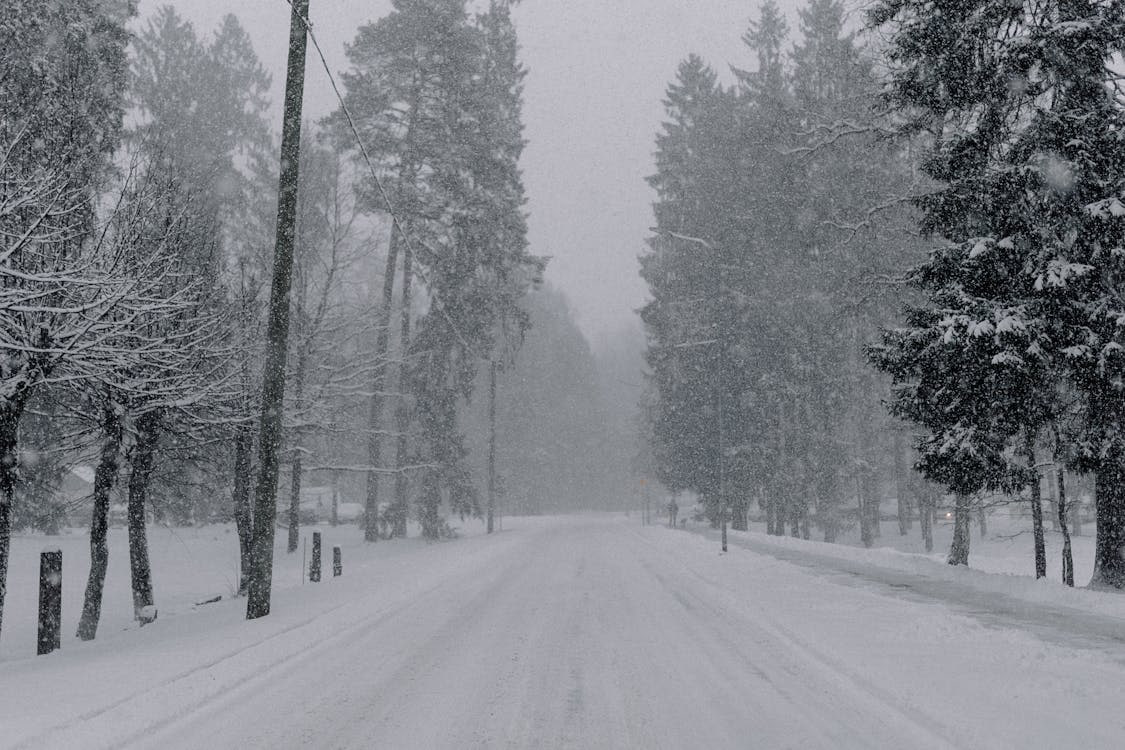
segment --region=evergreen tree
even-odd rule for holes
[[[527,252],[523,189],[517,162],[523,147],[520,117],[523,72],[506,3],[495,3],[472,23],[461,0],[427,0],[397,3],[391,15],[363,29],[348,52],[356,70],[346,77],[348,105],[384,179],[397,219],[392,229],[384,287],[383,315],[377,349],[384,353],[389,345],[391,283],[400,251],[403,262],[399,346],[404,355],[400,375],[400,391],[412,394],[414,407],[401,398],[396,410],[395,534],[404,535],[408,486],[407,465],[415,462],[432,468],[423,469],[420,513],[426,533],[431,534],[442,487],[449,487],[451,496],[474,507],[463,462],[464,450],[456,424],[456,399],[470,394],[478,361],[492,350],[495,329],[510,325],[517,339],[525,324],[516,301],[541,272],[542,262]],[[415,275],[425,291],[428,309],[413,328]],[[368,184],[360,194],[370,210],[387,210],[383,194]],[[372,408],[373,434],[377,434],[384,374],[378,374]],[[381,452],[374,437],[370,456],[374,470]],[[368,480],[369,510],[378,484]]]
[[[383,283],[383,299],[377,327],[376,356],[386,360],[391,340],[394,280],[400,253],[402,261],[399,349],[403,360],[410,344],[413,311],[411,306],[416,262],[426,263],[427,258],[415,258],[447,235],[450,204],[449,188],[456,185],[459,164],[451,147],[462,110],[460,105],[477,70],[477,40],[468,21],[464,0],[395,0],[391,14],[361,28],[347,52],[354,69],[342,76],[346,87],[345,102],[382,180],[383,190],[372,180],[363,180],[358,187],[361,202],[370,212],[394,211]],[[367,495],[368,540],[377,539],[376,516],[384,394],[388,378],[382,367],[373,374]],[[395,409],[396,465],[402,470],[408,459],[409,406],[401,398]],[[406,532],[408,478],[403,470],[396,473],[393,509],[395,534],[401,536]],[[351,136],[341,112],[332,118],[342,143],[350,142]],[[404,360],[399,366],[400,391],[408,387]],[[368,166],[361,158],[360,168],[365,174]]]
[[[448,180],[455,227],[445,250],[423,264],[430,310],[419,322],[411,379],[419,428],[418,462],[441,467],[427,470],[419,502],[419,516],[426,536],[437,533],[437,507],[445,486],[453,511],[479,513],[479,505],[465,460],[467,453],[457,424],[456,398],[471,398],[479,362],[500,345],[509,348],[521,340],[529,322],[519,302],[529,286],[538,282],[545,261],[528,253],[523,207],[525,198],[518,162],[524,146],[522,135],[522,81],[525,73],[518,60],[518,44],[506,3],[493,2],[488,12],[477,17],[475,25],[480,71],[459,106],[466,110],[452,133]]]
[[[713,520],[721,519],[717,492],[722,486],[735,528],[745,528],[751,501],[759,499],[770,532],[808,536],[815,521],[831,541],[846,522],[840,507],[849,496],[859,499],[861,537],[870,545],[878,532],[879,485],[894,472],[880,402],[881,380],[865,365],[863,353],[870,329],[888,320],[895,295],[874,281],[898,273],[915,245],[900,238],[903,211],[873,209],[905,190],[910,174],[908,153],[899,143],[880,140],[866,101],[875,87],[873,64],[845,28],[843,6],[830,0],[816,0],[801,11],[801,37],[790,57],[785,54],[788,26],[776,5],[767,3],[743,40],[759,64],[752,72],[735,68],[737,87],[725,92],[699,58],[685,60],[665,101],[670,119],[657,137],[656,234],[640,263],[653,298],[641,312],[650,341],[647,360],[651,369],[650,444],[657,453],[660,478],[669,488],[699,491]]]
[[[738,180],[734,185],[737,226],[730,262],[736,272],[729,284],[739,292],[735,344],[741,363],[734,363],[740,382],[733,395],[748,407],[737,423],[745,429],[735,442],[747,463],[748,483],[739,491],[747,498],[755,490],[765,503],[768,531],[781,534],[787,522],[795,536],[807,517],[807,497],[797,467],[802,450],[799,416],[801,401],[796,385],[802,378],[801,328],[794,317],[804,315],[804,307],[795,307],[803,287],[799,225],[801,197],[807,189],[802,163],[788,155],[795,145],[796,115],[784,48],[788,40],[788,25],[775,2],[765,2],[742,40],[759,63],[753,73],[735,69],[738,80]]]
[[[1081,399],[1083,419],[1076,464],[1096,474],[1099,523],[1094,585],[1125,586],[1125,486],[1121,478],[1120,335],[1116,323],[1117,248],[1124,228],[1118,195],[1122,186],[1121,113],[1111,96],[1111,61],[1120,51],[1121,9],[1104,10],[1086,2],[930,4],[895,1],[877,4],[870,21],[890,32],[889,54],[894,71],[885,99],[901,115],[909,132],[924,133],[930,142],[922,166],[938,188],[918,202],[924,232],[943,241],[911,276],[927,301],[910,313],[906,330],[888,333],[877,361],[901,381],[895,404],[904,413],[932,412],[932,436],[922,443],[922,470],[959,491],[997,482],[1012,473],[1002,451],[1009,445],[1032,457],[1037,434],[1056,414],[1057,376],[1062,373]],[[1027,469],[1021,481],[1037,484],[1037,477]],[[906,380],[925,371],[916,388]]]
[[[792,51],[792,83],[798,141],[791,158],[801,163],[803,188],[798,198],[796,235],[801,247],[793,256],[794,284],[787,318],[793,322],[797,342],[791,387],[797,392],[793,412],[794,440],[807,446],[795,474],[798,484],[794,491],[813,498],[816,521],[831,542],[843,523],[839,505],[853,490],[858,497],[861,539],[869,546],[878,532],[878,478],[892,470],[879,456],[894,451],[893,440],[887,441],[879,402],[884,385],[864,364],[862,352],[872,328],[889,320],[896,298],[873,280],[896,275],[905,265],[914,245],[897,229],[905,217],[902,210],[886,210],[872,219],[871,208],[908,189],[909,163],[900,143],[878,138],[869,102],[877,90],[872,61],[845,26],[845,7],[836,0],[813,0],[799,11],[801,40]]]
[[[641,272],[653,297],[641,311],[649,343],[646,359],[651,371],[651,383],[657,395],[656,406],[649,415],[655,445],[660,446],[657,477],[672,491],[690,489],[703,495],[714,519],[718,519],[720,497],[718,412],[720,383],[715,374],[719,371],[718,326],[725,302],[718,293],[723,270],[716,241],[730,237],[733,224],[728,208],[733,146],[730,139],[733,104],[731,97],[718,86],[715,74],[697,55],[684,59],[667,91],[665,106],[668,118],[657,138],[657,173],[648,179],[659,197],[654,207],[658,234],[650,240],[651,252],[641,257]]]

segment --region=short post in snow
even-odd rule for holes
[[[61,647],[61,620],[62,554],[60,549],[52,549],[41,552],[39,592],[38,629],[38,642],[37,655],[45,655]]]
[[[309,578],[310,582],[319,582],[321,578],[321,536],[320,532],[313,532],[313,536],[312,555],[309,570]]]
[[[342,552],[340,546],[333,546],[333,576],[338,577],[342,575]]]

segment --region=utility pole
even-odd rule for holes
[[[278,473],[278,453],[281,435],[286,359],[290,312],[289,294],[291,289],[299,167],[301,119],[307,37],[308,0],[292,0],[291,24],[284,106],[275,255],[269,310],[262,393],[258,470],[253,518],[253,536],[247,610],[247,620],[269,615],[272,583],[274,535]]]
[[[718,450],[717,463],[719,483],[719,502],[721,521],[721,550],[725,553],[728,548],[728,508],[725,483],[725,435],[724,412],[725,368],[725,340],[726,336],[725,317],[726,311],[723,306],[724,285],[723,280],[723,267],[720,259],[716,275],[718,286],[716,300],[719,306],[719,314],[716,321],[717,329],[718,365],[717,384],[717,408]]]
[[[488,494],[487,517],[487,533],[491,534],[494,529],[495,497],[496,491],[496,471],[495,467],[496,451],[496,406],[497,374],[498,364],[494,361],[490,361],[489,401],[489,443],[488,466]]]

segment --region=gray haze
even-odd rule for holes
[[[527,68],[525,120],[528,145],[523,161],[530,214],[530,239],[534,253],[553,256],[547,278],[568,295],[585,334],[596,338],[620,330],[644,299],[644,285],[638,277],[636,259],[651,221],[651,193],[643,178],[652,172],[653,141],[663,113],[661,99],[679,61],[691,51],[701,54],[723,73],[728,62],[754,67],[739,40],[759,3],[742,0],[526,0],[517,9],[516,18]],[[226,13],[234,12],[251,35],[259,57],[274,77],[274,103],[279,109],[288,31],[288,6],[285,0],[245,0],[234,5],[226,0],[140,0],[141,23],[159,7],[169,3],[206,38]],[[390,12],[390,0],[312,0],[310,13],[316,34],[334,73],[346,68],[344,44],[352,39],[358,26]],[[305,112],[314,119],[334,109],[336,101],[318,59],[311,50]]]

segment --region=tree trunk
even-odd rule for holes
[[[1035,566],[1036,579],[1045,577],[1047,573],[1042,507],[1039,474],[1037,468],[1033,439],[1028,436],[1025,446],[1025,457],[1028,463],[1029,470],[1033,472],[1034,478],[1029,485],[1031,508],[1032,512]]]
[[[1125,588],[1125,475],[1120,456],[1112,454],[1104,459],[1095,474],[1096,532],[1094,570],[1089,586],[1093,588]]]
[[[493,360],[490,364],[489,397],[489,438],[487,471],[488,475],[488,487],[486,533],[491,534],[494,530],[494,522],[496,483],[496,404],[497,382],[497,363]]]
[[[893,469],[897,500],[897,511],[899,532],[901,536],[906,536],[911,528],[911,508],[906,493],[908,483],[905,479],[908,470],[905,465],[901,433],[896,430],[893,439],[894,465]]]
[[[418,501],[418,521],[420,522],[422,535],[425,539],[436,540],[440,538],[441,521],[439,511],[441,496],[440,475],[435,469],[424,469],[422,477]]]
[[[128,485],[128,533],[130,557],[130,569],[135,620],[144,625],[155,620],[155,612],[150,609],[154,604],[154,597],[147,541],[146,520],[147,492],[154,467],[154,459],[159,435],[161,416],[156,410],[142,415],[136,422],[136,442],[130,456],[131,469]]]
[[[378,321],[369,416],[368,459],[369,470],[366,477],[364,532],[365,542],[376,542],[380,537],[378,501],[379,479],[378,471],[382,458],[382,426],[384,407],[384,391],[386,384],[386,374],[389,366],[388,357],[390,339],[389,334],[393,309],[393,294],[400,240],[398,223],[392,222],[390,237],[383,279],[383,295]]]
[[[6,595],[6,579],[10,553],[12,514],[18,466],[18,427],[23,404],[9,401],[0,403],[0,632],[2,632],[4,606]]]
[[[869,515],[869,527],[871,530],[873,540],[881,537],[881,506],[879,489],[877,481],[873,470],[869,470],[865,475],[865,489],[867,501],[867,508]]]
[[[300,495],[302,479],[302,441],[303,431],[299,425],[293,428],[291,436],[292,448],[291,474],[287,552],[295,553],[298,547],[300,524]],[[294,410],[299,416],[303,397],[304,383],[307,355],[304,347],[302,346],[293,375],[293,400]],[[298,297],[303,308],[304,297],[303,284]]]
[[[288,518],[289,524],[288,528],[287,551],[292,554],[297,551],[299,540],[300,516],[300,496],[302,476],[302,460],[299,447],[294,450],[294,454],[291,463],[291,474],[290,501],[288,511]]]
[[[1082,536],[1081,506],[1080,502],[1069,503],[1065,503],[1067,524],[1068,532],[1068,536]],[[1064,497],[1064,488],[1063,488],[1065,469],[1060,467],[1058,478],[1057,487],[1058,498],[1061,503]]]
[[[824,541],[830,543],[835,543],[837,539],[839,524],[834,503],[825,500],[822,506],[821,519],[824,535]]]
[[[281,436],[289,323],[296,208],[298,188],[302,102],[307,34],[305,23],[308,13],[309,0],[293,0],[285,92],[276,242],[267,331],[261,407],[258,472],[255,491],[254,527],[251,571],[247,607],[247,620],[269,615],[271,598],[278,470],[278,452]]]
[[[1083,525],[1081,515],[1081,508],[1080,501],[1067,504],[1068,522],[1068,527],[1070,535],[1075,536],[1083,536]]]
[[[933,552],[933,540],[934,500],[930,491],[927,489],[917,494],[919,509],[919,517],[921,533],[926,552]]]
[[[338,515],[339,496],[338,485],[338,472],[333,470],[332,477],[332,501],[330,521],[330,525],[334,527],[338,525],[339,520]]]
[[[1056,495],[1058,511],[1058,519],[1063,539],[1062,562],[1062,578],[1064,583],[1069,586],[1074,587],[1073,562],[1071,540],[1067,520],[1067,506],[1065,490],[1065,470],[1059,466],[1056,475]]]
[[[857,473],[856,478],[857,496],[861,538],[864,547],[869,548],[873,546],[875,536],[871,524],[870,498],[868,496],[869,487],[866,478]]]
[[[985,508],[982,499],[982,501],[977,508],[977,518],[980,535],[982,541],[987,535],[987,517]]]
[[[81,640],[94,640],[99,623],[105,577],[108,564],[108,553],[107,538],[110,495],[117,477],[124,425],[123,414],[118,413],[116,404],[112,403],[103,408],[102,421],[103,444],[95,474],[93,493],[93,507],[90,532],[91,563],[77,635]]]
[[[239,424],[235,435],[234,482],[232,495],[233,513],[239,540],[240,556],[239,587],[239,595],[245,595],[248,589],[253,537],[253,511],[251,499],[251,482],[253,439],[252,424],[248,423]]]
[[[957,494],[954,512],[954,534],[950,551],[947,562],[951,565],[968,565],[970,544],[969,530],[971,509],[969,496],[965,494]]]
[[[396,423],[397,434],[396,457],[395,491],[393,515],[393,536],[403,538],[407,535],[408,498],[409,480],[404,469],[408,462],[408,433],[411,419],[410,408],[406,398],[409,385],[407,363],[411,333],[412,257],[411,247],[407,245],[403,252],[403,276],[400,343],[401,359],[399,366],[399,400]]]
[[[748,503],[746,497],[740,492],[731,502],[731,527],[733,530],[748,531]]]

